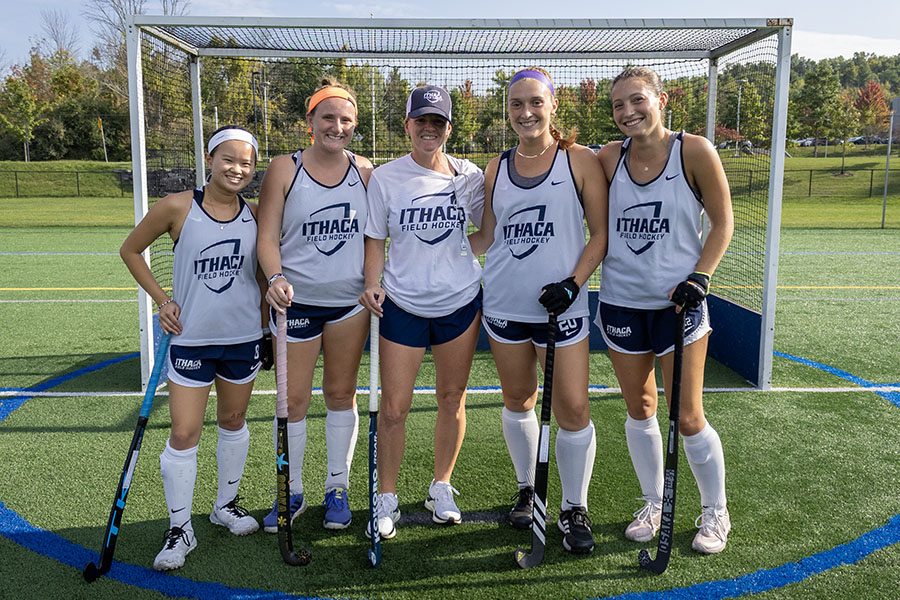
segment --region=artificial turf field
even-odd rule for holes
[[[128,227],[0,227],[0,579],[0,598],[275,598],[293,596],[391,598],[729,598],[900,599],[900,236],[895,229],[786,229],[782,232],[773,383],[776,391],[760,393],[717,363],[708,364],[705,411],[724,441],[732,532],[725,553],[704,558],[689,550],[700,500],[686,460],[681,457],[673,557],[666,574],[656,577],[637,568],[637,550],[656,546],[626,542],[621,532],[641,503],[623,435],[624,405],[615,390],[598,387],[591,394],[592,415],[597,431],[597,458],[588,501],[597,547],[589,557],[574,557],[562,550],[559,531],[550,523],[543,565],[525,572],[514,565],[513,550],[530,543],[530,536],[501,522],[516,484],[500,430],[500,399],[490,353],[478,353],[473,365],[467,415],[468,431],[453,478],[466,523],[450,528],[433,525],[422,504],[430,478],[435,404],[427,389],[417,396],[408,424],[407,450],[399,483],[402,520],[396,538],[384,542],[384,563],[376,570],[366,567],[366,395],[360,394],[361,429],[350,492],[355,521],[345,532],[326,532],[321,526],[324,471],[324,406],[315,400],[310,415],[304,482],[310,509],[294,523],[294,540],[312,549],[313,563],[296,569],[282,563],[274,536],[261,533],[238,539],[209,523],[207,516],[215,495],[215,411],[211,402],[200,451],[193,521],[199,544],[181,571],[160,575],[149,569],[167,525],[157,457],[169,432],[166,395],[157,396],[129,497],[113,568],[108,577],[88,586],[81,578],[82,565],[96,558],[112,498],[140,405],[135,286],[116,253]],[[271,438],[275,377],[271,372],[260,375],[248,417],[252,446],[241,490],[242,504],[260,519],[271,508],[274,473]],[[606,354],[593,354],[591,385],[615,388],[616,382]],[[555,469],[551,468],[549,503],[552,518],[561,497]],[[434,379],[427,358],[418,384],[428,389]],[[369,369],[364,355],[358,382],[366,386]]]

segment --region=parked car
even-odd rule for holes
[[[603,145],[601,144],[588,144],[587,147],[591,149],[595,154],[600,151],[601,148],[602,150]]]

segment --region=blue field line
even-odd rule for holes
[[[778,357],[785,358],[801,364],[815,368],[856,384],[864,388],[871,387],[876,387],[883,384],[874,383],[837,368],[833,367],[804,358],[791,355],[783,352],[775,351],[774,355]],[[878,391],[877,394],[900,408],[900,391],[896,392],[886,392]]]
[[[31,393],[44,391],[70,380],[92,372],[100,370],[108,366],[134,358],[139,357],[140,353],[131,353],[122,356],[106,360],[51,379],[35,386],[20,390],[16,389],[5,389],[2,391],[22,391],[20,395],[4,399],[0,403],[0,423],[20,406],[33,397]]]
[[[803,580],[839,566],[855,564],[877,551],[900,542],[900,515],[895,515],[883,526],[862,534],[857,539],[791,563],[729,579],[699,583],[688,587],[648,592],[630,592],[606,598],[608,600],[720,600],[777,589]],[[296,596],[276,591],[229,587],[221,583],[197,581],[175,575],[160,573],[145,567],[114,561],[108,577],[131,586],[152,590],[167,596],[203,600],[294,599],[326,600],[307,596]],[[58,535],[32,525],[0,500],[0,535],[37,553],[79,570],[88,562],[96,559],[96,553]],[[79,376],[137,356],[133,353],[86,367],[27,389],[24,393],[0,404],[0,422],[31,397],[27,392],[39,392]],[[776,351],[775,355],[830,373],[866,388],[878,385],[827,365]],[[893,403],[900,408],[900,392],[875,392]],[[477,389],[492,389],[496,386],[485,386]]]

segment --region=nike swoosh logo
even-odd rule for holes
[[[564,181],[551,181],[551,185],[554,186],[564,183]]]
[[[232,485],[240,481],[240,478],[232,481],[230,479],[227,483],[229,484],[227,485]]]
[[[351,183],[350,184],[349,182],[348,187],[352,187],[358,184],[359,182],[359,180],[358,180]]]
[[[330,473],[331,476],[334,477],[339,475],[343,473],[344,472],[338,472],[336,473]]]
[[[182,507],[178,509],[172,509],[171,512],[173,514],[177,513],[183,510],[184,510],[185,507]]]
[[[242,218],[242,222],[246,223],[249,222],[253,221],[253,217],[245,219]]]
[[[665,180],[671,180],[679,176],[679,174],[676,174],[672,176],[666,176]]]

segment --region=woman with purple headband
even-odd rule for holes
[[[593,467],[596,443],[588,402],[588,295],[578,293],[605,256],[607,239],[607,185],[592,150],[576,144],[574,131],[565,139],[552,123],[558,104],[552,79],[544,69],[532,68],[516,72],[507,88],[510,125],[518,135],[518,145],[489,162],[485,174],[485,204],[482,228],[470,237],[475,252],[487,251],[483,274],[484,288],[483,323],[488,333],[501,384],[504,401],[502,428],[518,481],[518,491],[509,518],[514,528],[531,529],[535,470],[539,438],[539,424],[534,409],[538,394],[537,364],[545,365],[548,313],[558,316],[553,409],[559,428],[556,440],[556,456],[563,494],[558,524],[566,551],[587,554],[595,548],[587,511],[587,491]],[[591,239],[585,244],[585,220]]]

